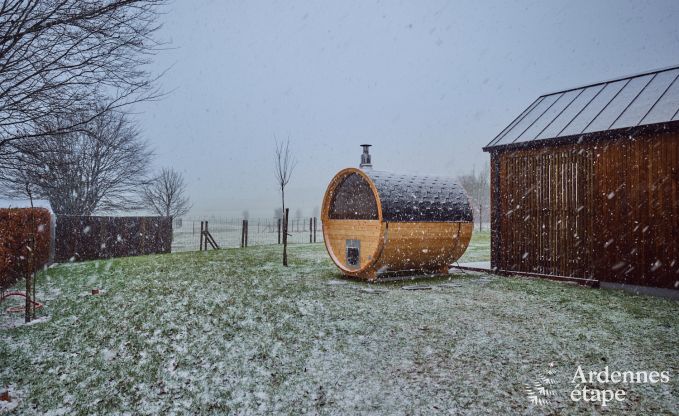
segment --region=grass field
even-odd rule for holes
[[[678,407],[679,303],[609,290],[593,290],[554,282],[463,274],[421,281],[432,290],[402,290],[411,281],[371,285],[342,279],[320,244],[291,246],[291,267],[281,267],[279,246],[159,255],[54,266],[40,277],[39,292],[48,320],[34,325],[0,329],[0,385],[6,385],[17,400],[16,414],[356,414],[622,414],[672,414]],[[572,377],[579,364],[586,370],[671,370],[670,384],[626,384],[627,401],[604,408],[591,404],[575,404],[569,398]],[[544,406],[531,404],[525,390],[549,370],[553,363],[554,394]],[[468,253],[469,261],[483,260],[482,233]],[[91,296],[91,288],[103,288],[101,295]]]

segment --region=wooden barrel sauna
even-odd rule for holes
[[[324,196],[321,217],[326,248],[332,260],[345,275],[372,281],[380,278],[406,274],[432,274],[447,273],[449,265],[459,259],[468,246],[473,231],[473,218],[471,206],[465,191],[454,179],[446,177],[405,175],[373,170],[367,156],[368,163],[362,163],[362,168],[349,168],[339,171],[331,181]],[[368,148],[364,147],[364,161]]]

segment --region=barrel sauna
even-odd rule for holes
[[[473,231],[473,218],[471,206],[464,190],[454,179],[445,177],[407,175],[373,170],[367,145],[362,145],[364,149],[361,168],[346,168],[337,173],[331,181],[324,196],[321,215],[325,245],[332,260],[345,275],[373,281],[379,278],[402,275],[447,273],[449,265],[459,259],[468,246]]]

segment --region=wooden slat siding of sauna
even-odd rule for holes
[[[500,244],[500,227],[498,215],[500,211],[499,200],[499,192],[495,189],[499,187],[499,157],[494,153],[490,153],[490,210],[491,228],[490,233],[491,255],[491,268],[494,268],[498,261],[499,248]]]
[[[663,205],[663,212],[673,213],[673,209],[671,197],[673,193],[673,187],[676,186],[676,180],[672,170],[677,168],[677,162],[674,158],[674,152],[668,140],[663,140],[663,150],[662,152],[666,159],[666,163],[662,164],[665,168],[664,174]],[[675,253],[679,254],[679,250],[676,249],[677,239],[679,231],[679,220],[676,220],[676,216],[672,216],[675,220],[674,233],[668,233],[664,234],[667,240],[665,241],[666,247],[670,249],[666,251],[666,261],[662,263],[665,270],[661,274],[670,274],[674,271],[670,265],[672,261],[676,261],[677,257],[673,258],[668,256],[669,253]],[[679,273],[676,276],[679,281]]]
[[[643,156],[643,148],[637,144],[633,144],[630,156],[629,154],[630,165],[629,184],[628,188],[629,194],[629,203],[630,211],[640,213],[643,206],[643,202],[642,191],[640,186],[641,178],[641,159]],[[643,240],[641,233],[642,229],[640,218],[633,218],[629,224],[630,234],[630,244],[627,248],[626,255],[629,260],[629,264],[624,267],[623,273],[628,273],[632,270],[639,270],[641,262],[641,254],[638,247],[642,244]]]
[[[568,233],[569,243],[568,251],[574,253],[578,253],[579,247],[577,238],[578,230],[578,221],[579,217],[576,211],[576,207],[578,202],[576,191],[579,177],[577,172],[578,162],[578,156],[575,149],[570,148],[568,151],[568,160],[571,177],[568,183],[569,191],[569,198],[567,198],[567,215],[569,223],[566,229]],[[568,261],[569,273],[572,275],[577,275],[577,255],[568,256]]]
[[[675,222],[672,234],[673,248],[673,253],[679,254],[679,203],[676,202],[679,201],[679,146],[672,146],[672,143],[668,137],[667,141],[668,147],[672,148],[671,152],[673,156],[671,165],[672,169],[671,173],[672,177],[670,204],[672,207],[672,217],[674,218]],[[679,281],[679,256],[671,258],[670,266]]]
[[[498,154],[493,153],[491,156],[491,169],[494,169],[494,173],[491,176],[491,203],[493,204],[491,210],[491,216],[493,223],[491,226],[491,267],[496,268],[500,264],[504,264],[503,255],[504,245],[502,239],[506,237],[503,225],[504,208],[503,201],[503,194],[501,190],[504,186],[501,179],[505,177],[503,158]]]
[[[561,223],[561,230],[564,240],[562,251],[566,253],[571,252],[573,250],[571,238],[571,219],[573,216],[570,210],[570,206],[574,197],[571,191],[571,184],[574,179],[572,172],[570,153],[570,149],[564,149],[562,152],[562,157],[564,174],[561,181],[564,190],[564,194],[562,197],[562,203],[560,215]],[[568,272],[569,274],[573,274],[571,265],[572,261],[572,256],[562,255],[560,259],[563,266]]]
[[[639,166],[639,197],[641,198],[637,211],[639,226],[639,237],[640,245],[638,246],[639,256],[639,260],[633,273],[637,275],[641,274],[645,277],[646,264],[649,253],[647,241],[647,230],[646,228],[649,223],[650,217],[650,201],[651,197],[649,185],[650,179],[650,173],[648,169],[650,154],[648,146],[639,146],[638,150],[640,155]]]
[[[515,194],[512,201],[513,211],[512,216],[518,223],[522,223],[524,216],[525,218],[524,211],[525,208],[522,202],[522,192]],[[517,266],[522,269],[525,267],[523,261],[523,250],[524,240],[523,242],[521,233],[515,232],[513,238],[518,243],[521,250],[514,254],[514,261]],[[512,180],[520,183],[524,173],[523,171],[522,158],[515,158],[513,165],[513,173]]]
[[[532,214],[531,213],[531,201],[530,188],[525,186],[529,181],[530,158],[520,157],[518,160],[521,171],[520,174],[520,181],[522,185],[522,191],[520,203],[521,207],[521,216],[520,220],[523,225],[524,229],[529,229]],[[531,239],[526,237],[525,232],[520,239],[522,239],[521,243],[524,248],[524,252],[530,252],[530,247]],[[527,259],[523,259],[523,252],[520,260],[522,263],[522,267],[525,268],[524,263],[527,264]]]
[[[651,149],[654,156],[652,160],[657,161],[653,166],[651,170],[653,177],[650,190],[652,194],[651,200],[652,205],[649,211],[652,216],[650,228],[651,234],[651,238],[654,244],[654,252],[657,253],[656,259],[649,259],[649,265],[654,265],[657,260],[663,264],[664,256],[660,248],[664,246],[664,236],[660,229],[660,224],[662,213],[662,206],[661,202],[662,198],[662,167],[661,140],[657,140],[652,144]],[[655,273],[651,272],[649,277],[655,280]]]
[[[385,266],[393,270],[413,268],[431,265],[445,265],[455,262],[467,248],[472,233],[473,223],[397,223],[391,222],[388,227],[388,234],[382,254],[376,268]],[[431,253],[444,253],[438,258]],[[437,235],[436,239],[430,239],[430,235]],[[426,233],[421,237],[422,232]],[[427,248],[427,252],[422,251]]]
[[[619,274],[624,278],[631,270],[641,270],[642,268],[640,261],[639,249],[634,249],[644,242],[641,233],[641,226],[636,221],[640,219],[632,217],[639,212],[637,207],[641,206],[643,199],[641,193],[642,189],[639,185],[639,180],[641,168],[641,147],[639,143],[632,142],[627,144],[629,149],[625,152],[626,175],[625,200],[626,204],[625,209],[628,217],[626,223],[626,227],[627,243],[623,249],[622,254],[626,259],[626,264],[620,266]]]
[[[548,239],[546,234],[548,230],[546,222],[547,221],[546,214],[547,204],[549,193],[548,183],[550,174],[548,161],[549,157],[549,153],[543,153],[538,156],[539,160],[539,167],[540,175],[537,182],[540,189],[540,195],[538,219],[540,244],[540,260],[538,264],[538,269],[540,273],[547,273],[546,268],[549,248],[547,243]]]
[[[611,242],[614,231],[615,223],[612,219],[612,214],[610,206],[610,201],[607,196],[611,190],[612,176],[612,167],[614,163],[614,154],[611,150],[610,142],[607,142],[601,147],[599,159],[605,161],[605,163],[599,163],[594,174],[597,181],[600,185],[598,194],[594,198],[601,201],[599,206],[602,208],[599,215],[595,217],[599,220],[598,233],[601,236],[595,248],[600,254],[596,256],[598,263],[595,270],[605,270],[608,276],[607,280],[617,280],[611,271],[609,264],[609,259],[612,255],[613,244]]]
[[[679,203],[676,201],[679,201],[679,145],[672,146],[672,142],[667,138],[668,147],[672,147],[673,161],[671,164],[672,168],[672,194],[670,203],[672,207],[672,217],[674,218],[675,222],[672,233],[673,247],[673,252],[675,255],[679,255]],[[679,256],[677,256],[672,258],[670,264],[673,269],[674,273],[679,281]]]
[[[647,231],[644,235],[648,245],[646,255],[646,264],[649,266],[653,264],[657,256],[658,248],[657,244],[659,237],[656,228],[657,193],[655,188],[657,185],[658,176],[657,172],[658,168],[658,157],[656,144],[654,141],[648,149],[649,153],[648,166],[647,188],[648,196],[648,211]],[[646,267],[646,278],[652,280],[654,276],[649,267]]]
[[[672,154],[671,149],[667,144],[666,140],[660,139],[660,152],[663,158],[661,165],[661,186],[659,198],[659,202],[661,206],[660,211],[661,218],[663,215],[662,213],[672,212],[671,203],[669,197],[672,192],[672,179],[671,170]],[[661,269],[659,275],[670,274],[672,270],[669,265],[673,259],[668,254],[672,253],[674,249],[673,239],[671,233],[661,233],[663,237],[662,245],[666,248],[662,253],[664,254],[662,261]],[[679,280],[679,274],[676,279]]]
[[[514,193],[512,194],[507,194],[507,210],[503,211],[506,213],[507,220],[512,221],[517,216],[516,198]],[[509,165],[507,171],[507,181],[513,182],[517,181],[517,158],[513,158],[509,160]],[[505,254],[509,263],[515,268],[520,268],[520,265],[516,261],[516,253],[513,251],[505,253]],[[516,236],[516,229],[510,229],[509,239],[511,240],[513,245],[517,245]]]
[[[351,239],[360,240],[360,255],[359,259],[360,267],[365,266],[369,261],[368,256],[373,256],[379,243],[381,226],[379,220],[336,220],[328,219],[325,224],[328,241],[335,256],[341,261],[343,265],[346,265],[346,240]]]
[[[679,260],[671,267],[672,260],[679,259],[679,200],[679,133],[637,138],[633,141],[622,139],[608,142],[525,150],[493,154],[498,160],[500,192],[493,188],[493,197],[502,212],[495,213],[497,238],[502,243],[492,255],[497,262],[495,266],[505,270],[544,272],[554,274],[674,288],[679,276]],[[526,209],[516,209],[516,203],[530,186],[535,186],[535,208],[525,199]],[[524,222],[526,212],[535,212],[535,218]],[[624,268],[611,269],[620,261],[628,263]],[[530,255],[523,261],[516,261],[528,249]],[[663,264],[652,270],[656,259]],[[612,192],[616,192],[612,199],[607,196]],[[528,172],[519,177],[518,171]]]
[[[660,161],[658,164],[658,173],[656,195],[656,201],[657,209],[654,211],[656,215],[656,221],[654,221],[654,226],[657,227],[659,237],[656,242],[656,249],[663,247],[667,248],[670,242],[665,232],[664,234],[659,230],[662,226],[661,221],[662,221],[663,213],[666,212],[665,199],[667,178],[668,174],[667,157],[663,140],[657,140],[657,150]],[[668,251],[665,250],[661,251],[657,250],[660,254],[659,258],[660,264],[658,265],[658,269],[659,274],[663,274],[667,272],[666,268],[669,260],[667,256]]]

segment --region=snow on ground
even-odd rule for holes
[[[411,281],[372,285],[342,279],[328,259],[323,245],[292,245],[290,268],[281,267],[279,246],[149,256],[54,267],[40,277],[39,291],[49,299],[43,312],[52,318],[39,325],[0,330],[0,385],[12,385],[22,393],[16,412],[22,414],[129,414],[355,414],[489,414],[600,413],[600,407],[571,403],[565,390],[545,408],[530,404],[524,387],[553,362],[557,379],[566,387],[578,364],[594,369],[609,368],[673,371],[672,383],[663,386],[631,385],[628,390],[629,401],[612,408],[614,413],[657,414],[676,412],[679,338],[679,305],[675,302],[614,291],[588,289],[546,281],[506,278],[479,279],[478,274],[461,274],[415,282],[432,286],[432,290],[400,290]],[[99,296],[82,296],[95,287],[104,290]]]
[[[34,319],[27,323],[22,313],[13,313],[9,314],[0,321],[0,329],[5,329],[14,328],[22,326],[30,326],[40,324],[49,321],[50,316],[41,316]]]

